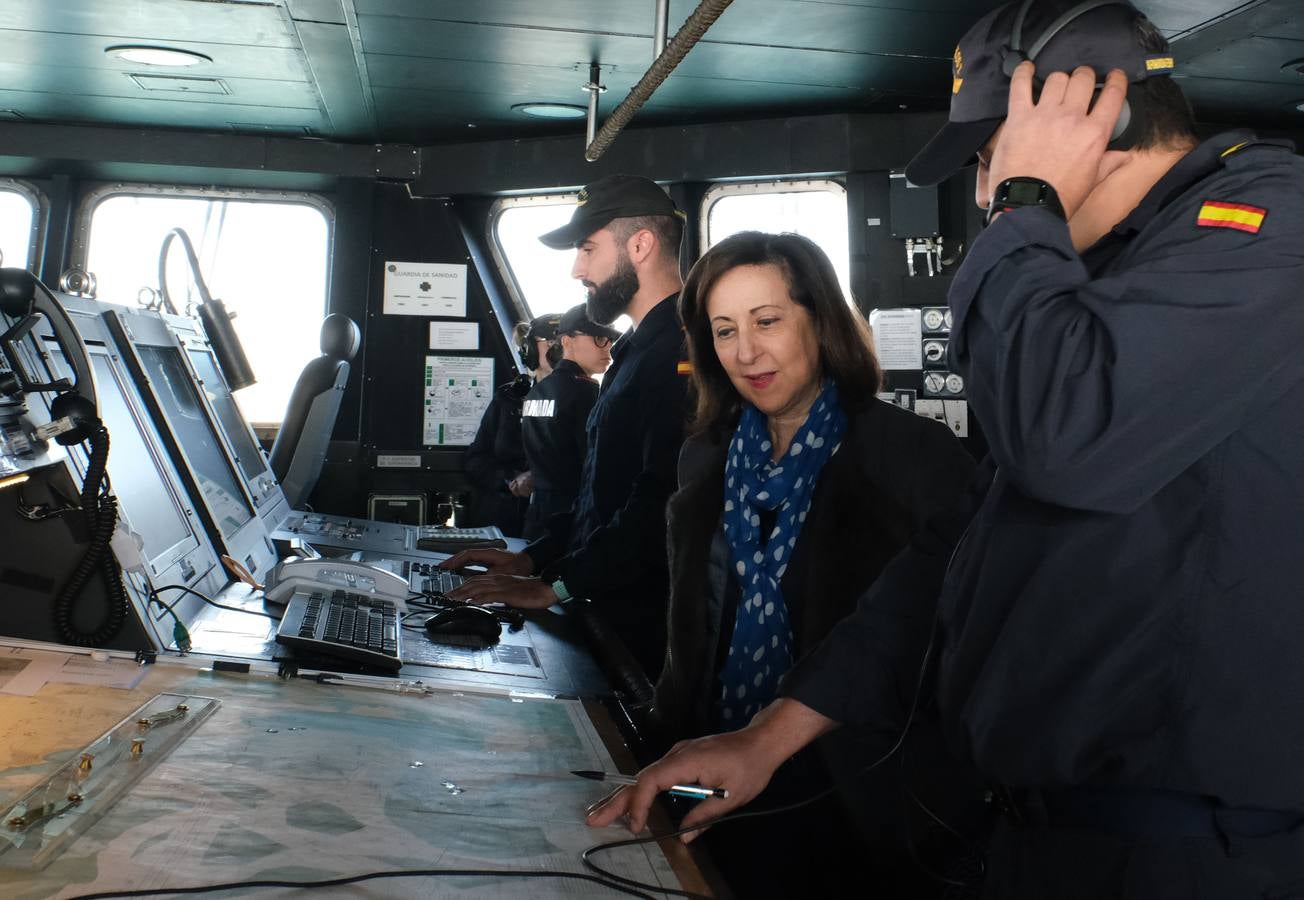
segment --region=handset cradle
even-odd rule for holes
[[[336,590],[390,600],[403,612],[407,611],[407,598],[412,595],[407,580],[386,569],[353,560],[324,558],[310,559],[291,557],[278,563],[268,574],[265,585],[265,600],[269,603],[285,605],[296,590],[325,590],[328,594]]]

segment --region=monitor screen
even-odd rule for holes
[[[178,349],[137,343],[136,348],[147,376],[204,495],[202,500],[210,511],[223,537],[228,539],[253,517],[253,512],[237,482],[235,472],[224,453],[213,424],[208,416]]]
[[[247,482],[251,483],[268,470],[261,452],[251,434],[249,426],[238,408],[224,379],[219,371],[212,353],[204,350],[188,349],[189,358],[201,381],[210,404],[215,411]]]
[[[153,429],[150,423],[137,417],[129,406],[122,387],[107,357],[100,353],[91,353],[91,359],[96,379],[99,414],[110,435],[110,451],[107,468],[112,487],[133,530],[139,534],[143,542],[142,556],[158,572],[171,564],[193,537],[184,513],[168,486],[169,479],[159,468],[164,465],[150,448],[151,443],[142,433],[142,429]],[[162,446],[155,433],[152,437],[153,446]]]

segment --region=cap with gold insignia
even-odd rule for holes
[[[1081,65],[1093,68],[1101,82],[1112,69],[1122,69],[1131,84],[1174,71],[1172,54],[1148,52],[1138,41],[1135,23],[1144,15],[1124,0],[1104,0],[1093,6],[1074,0],[1033,0],[1006,4],[980,19],[961,39],[952,56],[952,92],[948,122],[905,168],[908,181],[916,185],[934,185],[972,162],[975,155],[991,137],[1007,115],[1010,75],[1020,59],[1033,58],[1039,82],[1052,72],[1071,72]]]
[[[663,189],[651,180],[637,176],[617,174],[604,177],[585,186],[580,192],[577,206],[568,224],[541,236],[541,242],[554,249],[565,249],[573,247],[617,218],[657,215],[684,217]]]

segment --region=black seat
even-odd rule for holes
[[[321,472],[350,368],[349,362],[361,347],[361,331],[355,322],[341,314],[330,314],[322,322],[320,344],[323,355],[309,362],[297,380],[289,401],[284,419],[271,450],[269,462],[272,472],[280,483],[291,508],[300,508],[311,493]]]

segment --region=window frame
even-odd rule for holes
[[[322,214],[326,224],[326,252],[327,268],[325,284],[326,303],[322,315],[329,314],[332,284],[335,231],[335,205],[321,195],[308,192],[227,188],[212,186],[175,185],[152,183],[110,182],[93,184],[80,201],[76,214],[69,254],[69,268],[88,270],[90,228],[97,207],[107,200],[119,196],[142,197],[167,197],[196,200],[225,200],[302,205],[315,209]]]
[[[0,177],[0,189],[16,193],[26,198],[32,206],[33,210],[28,258],[22,262],[21,267],[33,272],[39,262],[43,258],[49,211],[49,201],[47,195],[35,184],[22,179],[10,177]],[[3,264],[13,266],[16,262],[6,260]]]
[[[498,198],[491,205],[488,218],[486,238],[493,260],[513,305],[522,322],[532,319],[532,312],[499,239],[498,226],[504,212],[517,207],[573,204],[578,202],[579,193],[574,191],[519,195]]]
[[[231,200],[306,206],[319,212],[323,217],[326,228],[324,299],[321,314],[323,318],[331,312],[335,251],[336,220],[334,204],[322,195],[299,191],[229,188],[214,186],[121,182],[92,183],[81,199],[75,214],[66,273],[80,269],[88,272],[90,230],[94,215],[100,204],[115,197],[165,197],[193,200]],[[261,438],[258,428],[272,426],[278,432],[283,422],[254,422],[242,409],[242,414]],[[135,298],[120,298],[109,301],[129,306],[139,302],[139,290]],[[174,245],[169,253],[176,254],[183,252]]]
[[[728,197],[780,193],[802,193],[829,192],[841,194],[845,204],[848,194],[845,184],[833,178],[806,179],[770,179],[759,181],[728,182],[715,184],[704,193],[699,209],[699,256],[705,254],[710,248],[710,213],[716,203]]]

